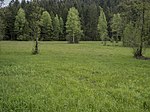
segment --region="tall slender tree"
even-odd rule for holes
[[[21,7],[18,11],[15,21],[15,30],[17,33],[17,39],[19,40],[23,40],[24,36],[25,25],[27,24],[27,20],[26,19],[24,10],[23,10]]]
[[[74,7],[70,8],[70,9],[68,13],[66,25],[66,32],[68,37],[67,40],[69,40],[70,43],[78,43],[80,38],[82,35],[83,31],[81,29],[81,24],[78,10]]]
[[[122,33],[121,29],[122,31],[122,21],[121,17],[119,13],[115,14],[114,13],[112,20],[112,24],[111,25],[113,37],[116,42],[117,42],[122,39],[119,39],[119,35],[121,38],[122,34],[120,33]]]
[[[104,42],[104,45],[106,45],[106,41],[108,40],[108,34],[107,27],[108,29],[107,24],[107,22],[105,14],[103,10],[104,9],[100,7],[100,16],[99,16],[97,28],[100,39]]]
[[[43,40],[50,40],[52,35],[52,20],[50,14],[46,11],[45,10],[42,14],[40,21],[41,29],[41,35],[40,39]]]
[[[56,13],[56,15],[53,22],[53,29],[54,33],[53,31],[54,35],[54,37],[57,41],[58,40],[60,32],[60,23],[58,15]]]
[[[33,36],[33,40],[35,40],[35,45],[33,49],[33,54],[38,54],[39,52],[38,42],[40,34],[40,22],[41,14],[43,10],[40,6],[39,8],[38,1],[39,0],[33,0],[30,5],[30,9],[31,13],[30,12],[29,18],[30,22],[29,20],[29,24],[31,31],[31,35]]]

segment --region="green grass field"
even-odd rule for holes
[[[33,42],[11,42],[1,41],[0,44],[0,112],[150,112],[150,61],[140,60],[134,59],[132,55],[132,49],[119,46],[102,46],[100,42],[82,42],[79,44],[68,44],[65,42],[40,42],[39,49],[40,47],[40,55],[31,55],[33,44]],[[150,49],[146,49],[145,55],[150,57]]]

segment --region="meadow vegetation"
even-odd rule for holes
[[[150,112],[150,61],[142,60],[138,60],[133,58],[132,49],[127,47],[123,47],[119,45],[114,47],[111,43],[107,43],[108,46],[104,46],[99,42],[80,42],[80,44],[68,44],[65,42],[39,42],[40,54],[38,55],[32,55],[31,53],[33,45],[33,42],[0,41],[0,111],[3,112]],[[148,48],[144,55],[150,58],[150,49]]]

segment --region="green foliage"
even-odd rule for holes
[[[3,39],[5,33],[4,32],[5,25],[2,19],[0,17],[0,40],[4,40]]]
[[[0,19],[0,40],[3,40],[5,33],[5,27],[4,18],[1,16],[4,15],[3,10],[0,10],[0,16],[1,14]]]
[[[80,38],[82,35],[83,31],[81,29],[81,24],[78,10],[74,7],[70,8],[70,9],[68,13],[66,25],[66,28],[67,38],[68,36],[67,40],[71,43],[78,43],[80,39]]]
[[[84,11],[82,12],[83,18],[82,16],[83,20],[82,21],[83,27],[85,34],[85,39],[88,40],[94,40],[92,41],[96,40],[100,40],[97,38],[97,28],[99,13],[98,4],[95,3],[95,2],[91,2],[93,3],[90,3],[90,5],[85,5],[87,4],[84,5],[85,9],[81,9]]]
[[[132,56],[130,48],[117,47],[107,46],[103,46],[98,42],[82,42],[78,45],[72,45],[64,44],[67,42],[40,42],[41,52],[40,56],[34,56],[30,55],[30,50],[33,45],[33,42],[19,42],[1,41],[0,44],[1,48],[0,55],[0,108],[2,112],[24,112],[22,111],[31,112],[101,112],[150,112],[150,86],[150,61],[135,60]],[[150,57],[150,49],[147,49],[147,53],[144,55]]]
[[[54,35],[53,35],[56,41],[57,40],[58,40],[60,32],[61,32],[60,29],[61,31],[60,27],[60,23],[58,15],[56,15],[53,22],[53,31]]]
[[[124,46],[138,47],[140,44],[140,38],[141,34],[139,29],[137,27],[133,27],[135,26],[131,23],[130,23],[128,24],[127,24],[124,30],[123,34],[124,38],[123,36],[123,42]]]
[[[41,16],[43,9],[44,8],[41,8],[38,4],[36,0],[32,1],[34,2],[31,2],[29,9],[30,10],[31,10],[28,16],[30,17],[28,17],[29,23],[29,24],[31,31],[30,33],[32,34],[34,40],[35,40],[37,36],[39,39],[40,33],[40,22]]]
[[[150,2],[148,7],[147,5],[147,8],[145,12],[145,21],[144,30],[145,40],[149,41],[148,42],[149,47],[150,45]]]
[[[97,28],[99,36],[102,41],[104,41],[104,45],[106,45],[106,42],[108,38],[108,33],[107,28],[108,28],[107,26],[107,22],[105,14],[102,8],[100,6],[100,16],[99,16]]]
[[[41,24],[41,35],[40,40],[50,40],[52,35],[52,27],[53,29],[52,24],[52,20],[50,14],[46,11],[44,11],[41,17],[40,24],[41,22],[40,26]]]
[[[84,35],[80,40],[100,40],[99,36],[98,35],[97,27],[99,15],[99,6],[103,7],[107,20],[108,26],[108,34],[111,38],[112,34],[116,36],[116,33],[112,32],[111,28],[111,23],[113,15],[119,13],[123,19],[122,24],[121,34],[118,35],[120,41],[121,39],[123,30],[125,25],[129,23],[130,21],[135,24],[137,23],[142,24],[138,21],[141,19],[141,14],[142,4],[141,0],[90,0],[41,0],[32,0],[26,1],[28,0],[22,0],[20,4],[18,0],[12,0],[7,8],[6,6],[5,9],[5,16],[4,20],[6,24],[5,25],[5,32],[4,39],[7,40],[16,40],[16,32],[14,32],[15,26],[14,28],[15,18],[19,8],[22,7],[24,10],[26,14],[26,19],[28,20],[30,28],[28,28],[28,31],[31,37],[33,37],[34,33],[32,26],[36,26],[32,24],[31,20],[37,16],[30,17],[32,12],[41,15],[41,8],[42,8],[46,11],[48,11],[51,16],[52,20],[54,20],[55,14],[58,14],[58,16],[63,18],[64,23],[66,23],[67,19],[67,14],[70,7],[76,7],[79,12],[79,16],[81,17],[81,23]],[[144,0],[145,2],[145,18],[147,14],[148,15],[149,15],[147,11],[150,9],[150,1],[148,0]],[[37,11],[34,9],[35,5],[34,6],[35,2],[38,7]],[[58,38],[61,38],[66,37],[66,33],[65,33]],[[143,37],[150,38],[147,35]],[[150,19],[148,19],[144,21],[146,22]],[[65,31],[67,29],[64,29],[64,33]],[[2,7],[0,10],[3,9]],[[147,29],[149,29],[148,26]],[[146,31],[149,32],[149,30]]]
[[[62,17],[59,18],[60,28],[60,33],[59,38],[62,38],[60,39],[58,40],[62,40],[64,37],[64,22],[62,18]]]
[[[128,7],[129,8],[124,11],[126,13],[123,15],[126,15],[124,19],[126,22],[127,25],[130,22],[132,22],[133,25],[132,25],[135,29],[133,31],[137,32],[137,35],[135,35],[134,40],[132,38],[129,40],[133,40],[132,43],[132,45],[134,49],[134,55],[136,58],[143,57],[143,49],[147,47],[147,44],[149,40],[149,31],[150,25],[149,27],[148,23],[149,25],[148,18],[150,19],[147,12],[149,12],[150,8],[149,6],[150,2],[146,0],[141,0],[143,1],[138,0],[136,1],[128,1],[128,3],[126,3]],[[132,35],[134,35],[133,33]]]
[[[25,33],[24,30],[25,32],[25,27],[27,24],[27,20],[26,19],[24,10],[23,10],[21,7],[18,11],[15,21],[15,31],[17,34],[17,40],[24,40],[24,38],[22,38]]]
[[[17,36],[15,35],[17,35],[15,31],[15,25],[14,27],[15,23],[15,18],[20,7],[19,5],[19,1],[17,0],[12,0],[9,4],[9,6],[7,8],[1,9],[0,10],[3,10],[5,15],[4,17],[5,23],[5,33],[4,40],[17,40]]]
[[[117,42],[119,40],[122,40],[120,39],[119,39],[119,35],[121,38],[122,34],[121,35],[122,31],[122,28],[123,24],[122,23],[122,19],[119,13],[115,14],[114,13],[112,20],[112,25],[111,26],[114,40]]]
[[[39,7],[38,2],[38,0],[33,0],[33,3],[32,1],[30,7],[31,13],[29,15],[29,20],[30,18],[29,25],[31,30],[30,34],[31,33],[33,37],[33,40],[35,40],[35,45],[32,51],[33,54],[38,54],[39,53],[38,40],[40,36],[40,31],[41,33],[40,28],[40,20],[43,9],[44,8]]]

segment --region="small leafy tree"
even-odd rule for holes
[[[42,14],[40,21],[41,31],[41,35],[40,39],[43,40],[50,40],[52,33],[52,20],[50,14],[46,11],[45,10]]]
[[[108,38],[108,33],[107,28],[108,28],[107,26],[107,22],[105,14],[103,10],[104,9],[100,7],[100,15],[98,20],[98,24],[97,28],[99,36],[102,41],[104,41],[104,45],[106,45],[106,42]]]
[[[30,32],[33,37],[33,40],[35,40],[35,45],[32,53],[36,55],[37,54],[39,53],[39,49],[38,45],[39,45],[38,41],[40,36],[40,22],[41,14],[43,10],[41,7],[40,8],[37,2],[39,1],[36,0],[34,0],[32,1],[30,7],[31,5],[30,10],[32,10],[29,16],[29,21],[30,19],[29,24],[29,26],[31,30],[31,32]]]
[[[133,23],[129,22],[131,23],[128,23],[125,27],[123,34],[124,38],[124,46],[129,46],[133,48],[134,50],[134,54],[136,50],[136,49],[140,44],[140,34],[141,36],[140,31],[137,27],[135,27]]]
[[[119,39],[119,35],[121,38],[122,33],[121,35],[122,31],[121,33],[122,27],[122,21],[121,17],[119,13],[113,15],[112,24],[111,26],[112,30],[113,37],[116,42],[118,42]]]
[[[149,4],[148,0],[143,0],[139,1],[136,2],[134,1],[129,1],[132,3],[127,5],[129,5],[130,14],[129,12],[128,14],[129,10],[128,12],[127,10],[127,16],[129,16],[130,25],[132,26],[128,27],[130,26],[126,26],[124,33],[124,39],[128,40],[129,43],[128,44],[133,47],[134,55],[135,58],[145,59],[145,57],[143,55],[143,50],[147,47],[150,36],[149,31],[150,33],[150,24],[149,19],[150,19],[148,14],[150,10]],[[125,36],[127,33],[127,29],[129,29],[129,27],[131,31],[132,29],[132,33],[130,33],[131,35],[128,34],[129,36]],[[128,37],[130,36],[130,38]],[[132,18],[133,17],[135,18]]]
[[[74,7],[70,8],[70,9],[68,13],[67,19],[66,26],[67,40],[71,43],[78,43],[80,38],[82,35],[83,31],[81,29],[81,24],[78,10]]]
[[[60,31],[60,23],[58,15],[56,15],[54,19],[53,27],[54,33],[53,31],[54,34],[55,39],[56,37],[56,41],[59,37]]]
[[[15,30],[17,34],[17,40],[27,40],[25,38],[27,37],[24,37],[25,31],[24,33],[26,25],[28,24],[26,19],[24,10],[21,8],[20,8],[17,14],[15,22]]]

